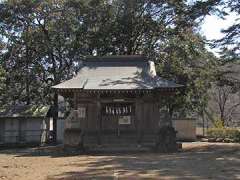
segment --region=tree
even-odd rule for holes
[[[217,72],[215,77],[216,77],[212,94],[217,104],[218,113],[223,125],[227,125],[231,119],[232,112],[238,108],[240,102],[238,97],[239,89],[239,83],[238,74],[234,74],[234,67],[238,66],[240,51],[239,46],[240,48],[240,22],[238,17],[234,24],[227,28],[222,30],[222,32],[225,36],[222,38],[214,41],[212,47],[219,47],[221,51],[220,55],[222,56],[217,60],[218,62]],[[222,19],[226,16],[234,13],[238,15],[240,14],[240,2],[233,0],[220,0],[214,5],[217,10],[218,8],[219,15]],[[231,66],[231,69],[227,68],[227,66]]]
[[[26,104],[41,102],[45,104],[50,104],[48,100],[52,99],[52,104],[56,107],[53,109],[57,109],[57,94],[52,98],[50,88],[47,83],[48,77],[52,77],[53,85],[60,83],[64,79],[71,77],[74,71],[74,61],[78,61],[80,57],[76,58],[71,41],[73,41],[72,34],[68,32],[73,28],[70,19],[65,20],[68,16],[61,16],[65,13],[64,2],[60,1],[59,2],[47,1],[43,2],[31,1],[6,1],[1,4],[1,34],[8,42],[7,50],[3,54],[3,65],[7,73],[7,85],[10,90],[8,94],[12,98],[12,102],[15,103],[16,101],[25,102]],[[54,111],[54,126],[56,126],[56,121],[57,111]]]
[[[8,41],[8,45],[2,56],[3,63],[3,67],[6,72],[9,97],[12,97],[12,102],[20,101],[26,103],[34,103],[41,102],[45,104],[53,104],[57,110],[57,95],[50,90],[50,85],[46,83],[50,77],[52,80],[52,85],[58,84],[62,81],[72,77],[79,67],[81,59],[88,55],[95,55],[102,56],[106,55],[143,54],[155,61],[158,68],[158,74],[176,82],[185,85],[185,95],[173,100],[169,106],[172,111],[181,107],[184,111],[196,109],[200,106],[203,107],[207,98],[207,90],[210,86],[214,71],[208,70],[215,65],[213,56],[205,49],[205,41],[199,34],[197,29],[203,17],[215,8],[216,1],[195,2],[189,3],[184,0],[174,1],[170,0],[158,1],[134,0],[130,1],[124,0],[83,0],[37,1],[2,1],[0,7],[0,29],[2,37]],[[193,99],[196,99],[198,103],[192,103]]]
[[[222,31],[225,35],[224,37],[216,41],[218,47],[219,46],[222,50],[222,55],[224,59],[228,61],[233,60],[239,60],[240,50],[240,20],[238,17],[235,21],[235,23],[226,29],[223,29]],[[231,13],[235,13],[238,15],[240,15],[240,3],[239,1],[231,0],[225,0],[227,1],[223,1],[224,7],[223,5],[222,12],[225,16],[230,14]],[[226,11],[228,10],[229,12]]]
[[[218,110],[220,114],[220,117],[219,117],[222,122],[223,125],[225,126],[229,126],[231,122],[232,118],[232,114],[237,110],[240,105],[240,99],[239,92],[235,91],[234,88],[235,87],[225,85],[221,86],[217,85],[219,86],[215,86],[212,93],[214,99],[217,104]]]
[[[198,34],[196,30],[201,20],[212,8],[214,3],[202,3],[198,2],[192,5],[185,4],[185,1],[132,1],[114,1],[111,5],[108,4],[102,5],[104,10],[97,16],[96,10],[92,10],[91,6],[95,6],[97,4],[90,4],[89,7],[93,12],[88,14],[88,19],[95,19],[91,23],[95,25],[91,34],[89,41],[90,52],[95,51],[97,55],[118,54],[144,54],[155,61],[158,68],[158,74],[170,80],[173,80],[186,86],[185,92],[185,96],[179,96],[179,99],[173,98],[177,101],[171,101],[171,109],[177,109],[181,108],[190,111],[195,109],[201,104],[202,108],[207,100],[207,91],[211,85],[210,83],[213,79],[214,72],[213,68],[215,59],[205,48],[205,43],[203,38]],[[103,15],[107,12],[112,16]],[[194,98],[197,103],[192,103]],[[108,12],[104,9],[109,9]]]
[[[6,79],[6,75],[4,70],[0,65],[0,95],[1,93],[0,102],[0,109],[4,104],[6,96],[6,84],[5,86],[6,82],[5,83]]]

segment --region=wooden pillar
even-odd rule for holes
[[[160,112],[159,106],[160,108],[160,103],[159,102],[155,102],[154,105],[154,119],[155,123],[154,124],[156,129],[158,130],[159,128],[159,123],[161,122],[160,115],[161,117]]]
[[[160,104],[161,98],[156,94],[153,95],[156,97],[157,97],[155,102],[154,103],[154,119],[155,123],[154,124],[156,129],[154,130],[158,131],[160,123],[161,123],[161,120],[160,115],[161,117],[160,110]]]
[[[101,112],[101,106],[100,95],[98,95],[97,100],[97,127],[98,131],[97,135],[98,137],[97,136],[98,145],[101,145],[101,141],[102,129],[102,119],[101,115],[102,117]]]
[[[141,97],[136,97],[136,118],[138,122],[138,126],[136,127],[138,127],[137,132],[138,130],[138,144],[142,144],[141,143],[143,136],[143,124],[144,126],[143,119],[144,119],[143,114],[143,101],[139,98]]]
[[[77,92],[74,92],[74,96],[73,99],[74,97],[73,102],[73,106],[74,110],[77,110],[78,108],[78,96]]]

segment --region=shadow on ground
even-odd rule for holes
[[[149,153],[106,153],[82,155],[69,153],[61,154],[55,151],[46,153],[25,150],[25,152],[21,151],[12,152],[10,151],[0,151],[0,153],[16,153],[16,156],[21,157],[49,156],[51,158],[57,158],[66,157],[61,168],[65,170],[54,175],[48,175],[47,179],[51,180],[68,179],[132,179],[206,179],[240,179],[240,145],[235,146],[219,145],[212,145],[206,144],[208,145],[185,148],[182,152],[169,154]],[[68,162],[68,156],[74,157],[74,162]]]
[[[75,171],[65,172],[64,173],[49,177],[49,179],[78,179],[76,178],[85,179],[95,178],[100,179],[114,179],[114,177],[122,178],[127,179],[148,179],[150,178],[155,179],[159,178],[186,179],[235,179],[240,178],[240,173],[239,169],[240,165],[240,159],[235,156],[237,156],[236,152],[229,152],[229,154],[221,155],[223,154],[216,154],[213,152],[200,152],[197,154],[192,152],[190,153],[181,153],[168,155],[148,154],[127,155],[109,156],[104,156],[101,158],[99,158],[95,161],[84,164],[87,168],[83,170],[79,171]],[[80,163],[70,164],[73,166],[81,167],[83,163],[79,162]]]
[[[227,147],[223,146],[212,146],[208,147],[204,147],[197,149],[192,148],[180,153],[166,154],[147,153],[133,154],[101,155],[89,156],[90,161],[86,163],[81,162],[72,164],[69,166],[76,167],[80,167],[84,164],[85,169],[78,171],[71,171],[49,177],[47,178],[52,180],[61,179],[125,179],[162,179],[166,178],[173,179],[240,179],[240,148]],[[91,160],[92,157],[95,160]]]

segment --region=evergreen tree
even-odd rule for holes
[[[6,72],[8,89],[11,89],[8,93],[14,103],[17,100],[27,103],[36,102],[42,102],[49,105],[51,101],[56,107],[57,99],[57,95],[53,96],[48,83],[49,78],[52,78],[52,86],[62,81],[71,78],[78,67],[81,59],[88,55],[96,55],[100,56],[107,55],[138,54],[143,54],[155,61],[158,69],[158,74],[170,80],[174,80],[178,83],[185,85],[185,94],[171,104],[175,109],[180,107],[186,111],[191,110],[203,105],[206,100],[207,92],[214,73],[211,69],[215,64],[215,59],[205,48],[205,40],[199,35],[198,30],[200,23],[207,14],[214,10],[219,1],[194,1],[190,3],[184,0],[174,1],[170,0],[158,1],[134,0],[130,1],[124,0],[85,0],[37,1],[24,0],[20,1],[2,1],[0,7],[0,29],[2,37],[8,41],[8,45],[5,52],[2,54],[3,66]]]

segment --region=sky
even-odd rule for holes
[[[219,39],[223,37],[224,35],[221,31],[222,29],[226,29],[227,28],[235,23],[235,19],[237,19],[237,15],[233,13],[231,13],[223,19],[222,19],[217,16],[213,15],[209,16],[211,15],[206,16],[206,17],[201,27],[201,33],[209,40]],[[217,53],[218,49],[211,49],[208,47],[209,50],[213,52],[217,55]]]

